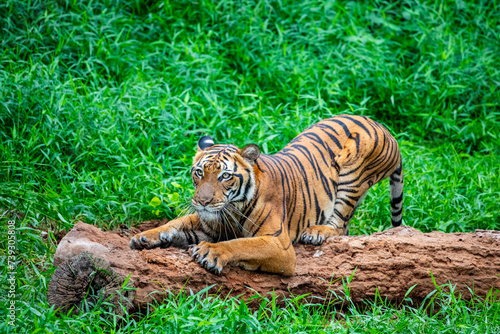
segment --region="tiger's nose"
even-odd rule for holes
[[[199,199],[198,202],[200,204],[203,206],[207,206],[212,200],[213,199],[209,199],[205,200]]]
[[[198,203],[203,206],[207,206],[213,200],[214,196],[214,189],[212,185],[208,182],[204,182],[206,183],[201,184],[199,188],[197,191],[196,195]]]

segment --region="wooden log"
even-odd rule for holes
[[[65,309],[79,305],[90,287],[108,297],[119,290],[128,277],[135,290],[122,292],[119,298],[111,299],[111,303],[120,304],[129,309],[142,308],[154,298],[160,301],[168,296],[166,289],[176,293],[184,288],[197,292],[210,285],[214,285],[209,292],[247,298],[256,294],[265,295],[272,291],[281,298],[307,294],[317,297],[317,301],[330,300],[336,295],[342,295],[348,280],[350,299],[356,303],[366,299],[374,299],[377,290],[382,298],[395,302],[401,302],[410,288],[415,285],[408,297],[417,303],[421,301],[436,288],[431,273],[438,285],[449,283],[456,285],[456,291],[462,293],[463,298],[470,298],[469,286],[478,296],[486,296],[491,288],[500,290],[500,231],[477,230],[473,233],[423,233],[407,226],[402,226],[368,236],[341,236],[330,239],[320,246],[296,244],[297,266],[295,275],[290,277],[259,272],[251,272],[235,267],[226,267],[220,275],[211,274],[194,262],[187,251],[173,248],[144,250],[130,250],[129,245],[130,236],[137,232],[104,232],[94,226],[79,222],[61,241],[54,257],[54,265],[58,266],[49,284],[48,299],[50,304]],[[146,224],[147,228],[155,227],[159,222],[152,221]],[[98,272],[106,274],[98,276]]]

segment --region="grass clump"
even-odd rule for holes
[[[387,126],[400,142],[405,170],[404,222],[423,231],[438,230],[448,232],[500,229],[500,179],[497,168],[500,162],[500,40],[498,36],[500,9],[495,1],[303,1],[299,3],[272,1],[114,1],[2,1],[0,5],[0,217],[2,263],[6,263],[6,221],[15,219],[17,229],[16,278],[19,331],[156,332],[154,324],[173,332],[215,329],[227,331],[244,329],[235,325],[241,318],[248,332],[325,331],[388,331],[431,332],[431,328],[452,332],[497,332],[498,302],[456,299],[449,307],[440,302],[442,312],[430,315],[418,308],[400,307],[378,302],[366,308],[349,307],[341,322],[317,320],[326,315],[307,306],[296,306],[292,301],[283,308],[273,308],[273,319],[257,315],[234,300],[204,299],[189,295],[172,298],[172,303],[159,306],[140,321],[128,314],[124,320],[109,318],[100,307],[78,316],[56,316],[44,297],[51,272],[57,230],[71,228],[78,219],[109,229],[153,218],[174,218],[180,205],[193,194],[188,172],[198,137],[209,133],[217,142],[243,145],[256,142],[264,153],[275,153],[310,124],[339,113],[368,115]],[[390,227],[388,181],[372,188],[351,224],[351,234],[372,233]],[[7,288],[7,268],[3,266],[1,286]],[[197,310],[186,306],[197,302]],[[2,331],[13,331],[3,324]]]

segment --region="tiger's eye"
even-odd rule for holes
[[[226,179],[230,178],[231,174],[227,172],[224,172],[222,175],[223,178]]]
[[[202,178],[203,174],[201,170],[199,169],[198,169],[194,172],[196,173],[194,174],[200,178]]]

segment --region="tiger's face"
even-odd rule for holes
[[[249,201],[253,197],[255,189],[255,183],[254,164],[260,154],[258,147],[252,144],[245,146],[242,150],[233,145],[215,145],[212,139],[208,136],[203,136],[198,142],[198,151],[194,158],[191,170],[191,174],[195,190],[195,194],[192,200],[192,204],[200,217],[206,221],[215,221],[219,219],[219,213],[231,204],[235,205],[239,202]]]

